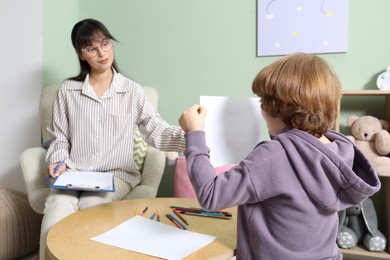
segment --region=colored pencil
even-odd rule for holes
[[[190,209],[192,209],[208,212],[216,212],[221,213],[225,215],[232,215],[232,213],[230,212],[218,210],[214,211],[208,211],[201,208],[190,207]]]
[[[197,214],[208,214],[217,215],[221,215],[229,217],[232,217],[232,213],[224,211],[207,211],[202,209],[194,208],[176,207],[174,207],[174,209],[182,213],[183,212],[187,212]],[[171,208],[173,207],[172,205]]]
[[[157,221],[160,222],[160,209],[158,209],[157,214]]]
[[[181,209],[183,210],[194,211],[211,212],[218,212],[224,214],[231,215],[231,213],[226,211],[222,211],[218,210],[214,211],[208,211],[201,208],[191,207],[174,206],[171,206],[169,207],[177,210]]]
[[[186,220],[186,219],[183,218],[178,211],[174,209],[173,211],[175,215],[177,215],[186,225],[190,225],[189,224]]]
[[[187,229],[186,226],[173,216],[174,215],[168,214],[169,217],[175,221],[185,230]]]
[[[148,205],[141,213],[138,214],[141,216],[143,216],[148,209]]]
[[[178,223],[167,214],[166,213],[166,217],[175,225],[179,228],[184,230],[184,228]]]
[[[183,211],[179,213],[181,213],[181,214],[197,216],[204,217],[208,217],[224,219],[230,219],[233,217],[224,215],[219,215],[207,214],[201,213],[187,212]]]

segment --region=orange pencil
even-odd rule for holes
[[[179,228],[182,229],[184,229],[182,226],[173,219],[167,214],[166,213],[166,217]]]
[[[180,219],[181,220],[187,225],[189,225],[187,221],[183,218],[177,210],[173,210],[174,214],[178,216]]]

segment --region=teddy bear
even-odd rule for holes
[[[390,135],[389,131],[390,123],[386,120],[381,120],[371,115],[360,116],[352,115],[347,118],[347,123],[351,130],[352,135],[346,136],[359,148],[372,164],[379,176],[390,176]]]
[[[350,248],[357,245],[358,243],[362,243],[367,250],[378,252],[383,251],[386,247],[386,238],[378,229],[378,222],[376,213],[373,202],[371,198],[367,198],[362,202],[346,209],[346,210],[339,212],[339,233],[337,239],[337,243],[340,248]]]

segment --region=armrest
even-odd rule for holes
[[[49,182],[46,181],[47,173],[47,164],[45,161],[46,150],[40,147],[35,147],[27,149],[21,154],[20,158],[21,168],[25,183],[28,199],[29,202],[34,211],[40,214],[43,214],[44,204],[47,196],[50,190],[49,186]]]
[[[140,184],[138,185],[126,195],[126,199],[143,198],[151,198],[156,197],[159,185],[161,181],[164,172],[166,159],[165,157],[165,153],[154,148],[149,145],[147,152],[144,162],[142,173],[142,179]]]
[[[126,195],[124,199],[130,199],[149,198],[155,198],[157,193],[157,190],[153,189],[151,186],[147,185],[143,185],[139,184]]]

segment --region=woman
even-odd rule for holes
[[[40,250],[40,258],[44,259],[47,233],[54,224],[66,216],[81,209],[99,204],[120,200],[141,181],[141,173],[133,166],[133,131],[137,127],[148,144],[164,151],[182,151],[185,147],[184,133],[178,126],[169,126],[153,108],[140,85],[119,73],[114,58],[114,54],[112,46],[114,38],[103,24],[93,19],[86,19],[77,23],[73,28],[71,36],[73,45],[78,56],[80,65],[80,75],[66,80],[61,85],[53,104],[52,123],[48,130],[52,136],[52,142],[48,150],[46,158],[49,176],[53,178],[67,170],[111,172],[114,176],[115,192],[97,192],[62,190],[52,189],[46,201],[41,231]]]

